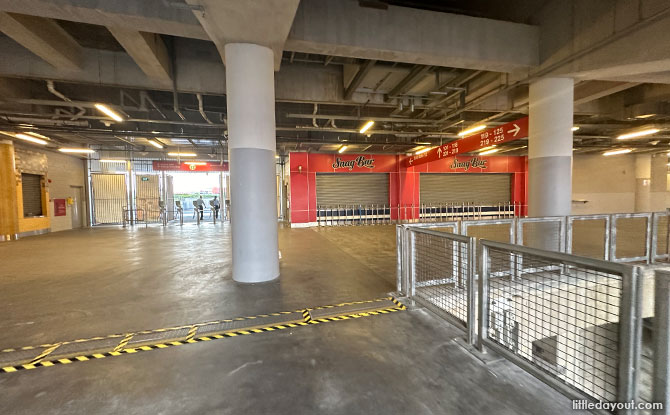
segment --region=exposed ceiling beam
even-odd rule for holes
[[[109,30],[116,39],[124,48],[146,75],[152,78],[159,79],[167,82],[171,81],[170,70],[170,61],[165,44],[159,34],[142,32],[122,27],[108,27]]]
[[[368,116],[364,117],[341,115],[322,115],[289,113],[285,115],[287,118],[306,119],[324,119],[347,120],[359,121],[364,120],[369,120],[383,122],[391,122],[411,124],[428,124],[432,121],[428,119],[402,118],[398,117],[373,117]]]
[[[396,97],[406,92],[418,83],[421,79],[432,67],[430,66],[416,65],[410,72],[410,73],[391,89],[384,99],[385,102],[389,102]]]
[[[80,70],[82,66],[82,47],[62,28],[54,21],[50,19],[19,14],[0,12],[0,30],[30,51],[58,69],[73,70]]]
[[[352,98],[353,94],[360,85],[365,77],[375,65],[377,61],[375,60],[368,60],[361,66],[356,74],[346,89],[344,95],[344,100],[349,100]]]
[[[602,81],[591,81],[589,82],[583,82],[575,86],[574,91],[574,105],[579,105],[610,95],[614,94],[641,84],[638,83]]]

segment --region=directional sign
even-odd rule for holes
[[[421,154],[417,154],[407,158],[405,162],[407,167],[418,165],[463,153],[469,153],[484,148],[527,137],[528,135],[528,116],[524,118],[495,127],[443,145]]]
[[[208,172],[213,172],[228,171],[228,162],[221,163],[205,162],[181,162],[170,160],[153,160],[152,165],[154,171],[185,171]]]

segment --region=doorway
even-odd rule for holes
[[[205,206],[202,213],[202,220],[207,221],[213,221],[213,216],[217,214],[212,212],[211,205],[215,197],[219,202],[220,209],[217,216],[219,220],[228,218],[228,213],[226,200],[229,199],[228,192],[228,172],[169,172],[169,179],[170,185],[172,192],[172,198],[168,198],[168,209],[174,209],[177,213],[179,205],[183,210],[183,214],[184,222],[196,222],[198,213],[196,207],[201,196]]]
[[[73,201],[71,207],[72,229],[78,229],[82,228],[86,226],[84,221],[86,209],[85,208],[85,201],[84,188],[81,186],[71,186],[71,193]]]

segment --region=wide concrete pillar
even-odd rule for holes
[[[574,80],[567,78],[546,78],[531,83],[529,93],[529,217],[548,216],[562,216],[571,214],[572,188],[572,156],[573,96]]]
[[[651,206],[651,163],[652,159],[650,154],[640,154],[635,156],[635,176],[636,180],[635,197],[635,212],[648,212],[652,211]]]
[[[233,43],[225,45],[226,79],[229,143],[233,279],[240,282],[254,283],[272,280],[279,276],[275,160],[276,147],[274,81],[274,55],[270,48],[253,44]]]
[[[19,231],[18,225],[17,200],[17,188],[15,172],[15,163],[13,142],[7,140],[0,140],[0,241],[17,240]]]

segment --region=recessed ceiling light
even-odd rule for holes
[[[486,125],[478,125],[480,126],[473,127],[460,132],[459,134],[458,132],[458,136],[462,137],[470,135],[474,133],[482,130],[486,128]]]
[[[59,150],[60,152],[69,153],[93,153],[96,151],[95,150],[84,148],[60,148]]]
[[[658,128],[650,128],[646,129],[629,133],[618,136],[617,139],[621,140],[624,139],[628,139],[646,136],[654,134],[660,131]]]
[[[632,149],[617,149],[619,150],[614,150],[608,151],[603,153],[603,156],[610,156],[615,155],[624,154],[632,152]]]

